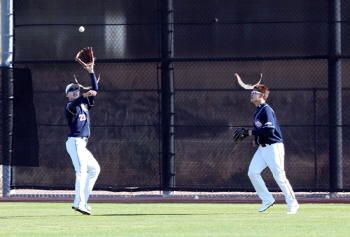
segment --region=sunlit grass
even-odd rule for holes
[[[350,232],[350,206],[345,204],[302,204],[299,212],[295,215],[285,215],[288,209],[285,204],[276,204],[265,212],[258,213],[259,204],[226,204],[182,203],[91,203],[92,211],[92,216],[85,216],[71,209],[71,203],[12,203],[2,202],[0,206],[0,217],[1,227],[0,236],[348,236]]]

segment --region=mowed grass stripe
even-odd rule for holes
[[[0,236],[282,236],[349,236],[350,230],[350,204],[302,204],[299,212],[295,215],[285,215],[288,210],[286,204],[276,204],[265,212],[258,213],[259,204],[185,203],[91,203],[92,215],[87,217],[71,209],[71,203],[41,203],[1,202],[0,207],[0,217],[1,227]]]

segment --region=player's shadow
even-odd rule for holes
[[[192,216],[199,215],[216,215],[221,213],[216,213],[200,214],[192,214],[194,213],[188,214],[175,214],[171,213],[173,214],[109,214],[95,215],[92,216],[189,216],[194,215]]]

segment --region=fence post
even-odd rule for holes
[[[341,60],[339,57],[341,54],[341,7],[340,0],[328,0],[329,14],[329,31],[328,44],[328,73],[329,89],[328,87],[329,95],[329,157],[330,179],[330,191],[335,192],[341,190],[343,186],[342,174],[342,103],[341,99],[342,95],[341,84]]]
[[[317,190],[318,186],[318,159],[317,140],[318,136],[317,135],[318,131],[317,122],[317,90],[315,87],[313,90],[314,112],[314,147],[315,153],[314,151],[315,167],[315,187]]]
[[[13,73],[11,64],[13,59],[13,0],[1,0],[1,24],[2,50],[1,55],[2,75],[1,73],[2,81],[2,138],[3,142],[2,146],[3,160],[3,166],[2,173],[3,177],[2,182],[3,196],[10,196],[11,168],[10,164],[12,156],[12,139],[13,117]]]
[[[172,0],[161,0],[161,106],[162,138],[162,186],[164,195],[169,195],[170,190],[175,187],[175,158],[174,131],[174,92],[173,63],[172,59],[174,55],[173,36],[173,4]]]

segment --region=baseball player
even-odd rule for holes
[[[267,188],[261,176],[261,172],[267,167],[269,167],[275,180],[284,194],[286,202],[289,208],[287,214],[296,214],[300,206],[295,197],[295,195],[285,173],[284,166],[284,156],[285,154],[282,135],[276,116],[272,108],[266,103],[269,93],[268,88],[261,84],[255,85],[251,95],[251,102],[255,104],[256,108],[254,116],[254,130],[245,130],[245,136],[249,136],[254,135],[253,146],[258,148],[253,158],[249,167],[248,175],[258,195],[262,201],[262,205],[257,212],[261,212],[265,211],[275,203],[275,200]]]
[[[86,147],[90,134],[90,117],[89,112],[93,105],[95,97],[97,93],[98,87],[97,81],[94,72],[94,61],[90,64],[85,64],[85,68],[89,72],[91,80],[92,89],[87,92],[80,95],[80,90],[81,84],[68,84],[65,90],[66,96],[69,100],[65,107],[65,114],[70,130],[66,144],[66,148],[72,160],[75,170],[76,175],[75,190],[75,199],[72,208],[73,209],[86,215],[90,215],[91,208],[87,204],[91,192],[100,172],[100,167],[97,161]]]

